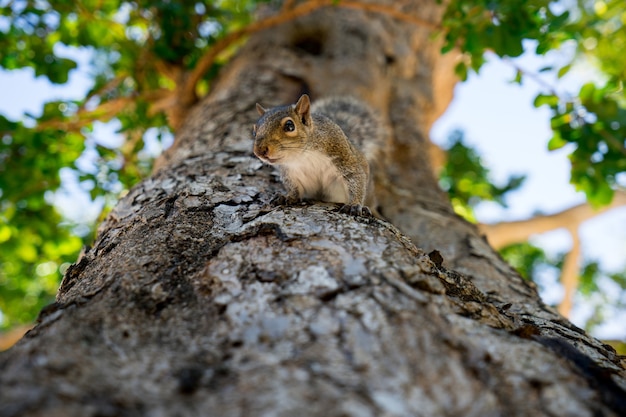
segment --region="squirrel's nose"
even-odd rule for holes
[[[255,152],[258,156],[265,157],[266,157],[268,152],[268,148],[267,145],[260,145],[255,147]]]

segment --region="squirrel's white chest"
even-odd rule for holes
[[[283,175],[287,181],[297,188],[300,199],[311,199],[329,202],[344,203],[349,203],[349,195],[346,181],[329,156],[317,151],[305,151],[288,162],[282,165]]]

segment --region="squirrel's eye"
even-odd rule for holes
[[[284,125],[283,128],[285,132],[291,132],[295,130],[295,125],[292,120],[287,120]]]

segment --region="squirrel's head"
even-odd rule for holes
[[[296,104],[266,109],[257,103],[256,107],[261,117],[254,126],[253,132],[254,138],[254,153],[260,159],[271,164],[279,164],[288,162],[290,158],[299,155],[305,148],[312,126],[312,119],[310,109],[310,100],[308,95],[303,94]]]

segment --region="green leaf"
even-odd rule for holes
[[[567,65],[566,65],[560,68],[557,74],[557,76],[559,79],[561,78],[569,72],[572,66],[571,64]]]
[[[503,248],[499,251],[501,255],[524,279],[537,282],[536,276],[540,270],[545,270],[547,267],[558,268],[558,260],[554,260],[549,258],[543,249],[539,247],[526,242],[522,242],[510,245]]]
[[[592,98],[596,90],[596,86],[592,83],[585,83],[581,88],[578,95],[582,101],[590,100]]]
[[[468,76],[468,71],[467,66],[464,62],[461,62],[457,63],[454,69],[455,73],[459,78],[462,82],[466,80]]]
[[[558,131],[553,133],[554,134],[548,143],[548,150],[552,151],[555,150],[559,149],[566,145],[568,142],[564,140],[561,136]]]
[[[539,107],[543,105],[547,105],[551,107],[555,107],[558,105],[559,101],[558,97],[552,94],[548,95],[542,94],[538,94],[535,99],[533,103],[535,107]]]
[[[600,266],[598,262],[592,262],[587,264],[583,267],[580,275],[580,279],[579,290],[582,295],[587,296],[591,296],[595,292],[599,291],[600,289],[597,284],[598,279],[600,274]]]
[[[556,129],[560,128],[564,126],[569,126],[572,119],[572,117],[570,113],[561,114],[559,113],[551,119],[550,124],[553,130]],[[570,131],[568,135],[571,141],[572,135]],[[562,137],[565,138],[565,135],[562,134]]]
[[[443,189],[447,191],[452,201],[455,212],[470,221],[474,221],[473,208],[482,201],[494,201],[504,206],[505,195],[510,192],[519,188],[523,183],[526,177],[522,175],[511,176],[504,185],[495,184],[490,177],[488,169],[483,165],[480,157],[476,151],[464,144],[462,131],[455,131],[449,137],[450,144],[447,149],[447,162],[440,175],[440,183]]]
[[[591,204],[595,207],[601,207],[610,204],[612,200],[614,195],[614,191],[608,184],[604,183],[598,183],[592,192],[586,194]]]

